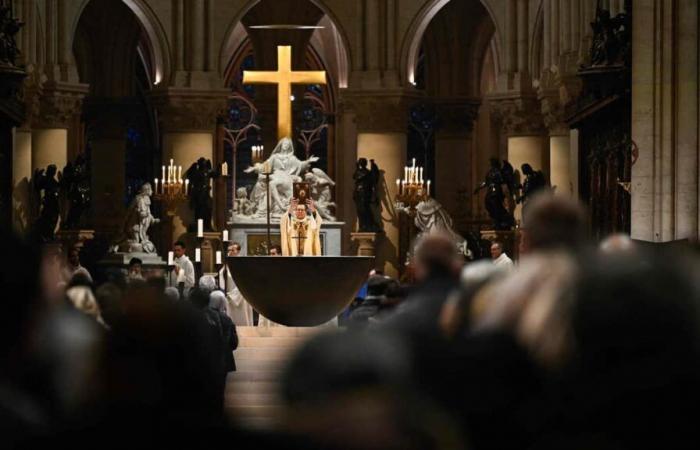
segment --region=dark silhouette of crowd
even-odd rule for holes
[[[224,414],[225,375],[235,369],[236,328],[225,313],[225,300],[203,288],[194,289],[185,301],[167,291],[162,278],[129,279],[114,273],[98,288],[79,273],[58,293],[53,259],[7,232],[0,239],[0,251],[4,255],[0,280],[4,292],[0,329],[0,440],[10,448],[35,448],[63,444],[78,448],[213,445],[225,443],[236,448],[413,449],[592,449],[689,448],[698,446],[696,413],[700,400],[700,270],[695,248],[644,245],[619,234],[600,244],[588,241],[586,214],[573,200],[545,193],[530,199],[520,232],[518,266],[508,271],[486,260],[463,263],[450,236],[429,233],[414,244],[412,266],[415,282],[407,286],[376,272],[367,279],[367,295],[355,302],[342,327],[313,336],[299,349],[282,373],[280,427],[265,431],[245,430]]]

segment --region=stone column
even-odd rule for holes
[[[553,88],[549,89],[541,88],[539,96],[544,124],[549,132],[549,163],[548,168],[550,185],[554,190],[555,194],[573,196],[573,187],[571,175],[570,136],[570,130],[564,122],[564,111],[560,96],[560,89]]]
[[[632,223],[632,238],[653,241],[667,241],[677,239],[697,239],[700,231],[698,128],[700,117],[698,106],[698,72],[700,39],[697,24],[699,3],[692,0],[679,0],[675,2],[640,1],[634,1],[632,32],[632,139],[638,150],[638,158],[632,168]]]
[[[473,141],[472,130],[477,116],[480,103],[478,99],[460,99],[448,100],[436,100],[437,113],[440,125],[435,136],[435,178],[440,181],[436,186],[435,197],[455,219],[465,219],[471,209],[471,203],[472,195],[468,196],[469,204],[460,204],[459,193],[471,190],[477,183],[472,177],[471,165],[472,161]]]
[[[403,177],[403,168],[406,163],[408,105],[410,100],[409,94],[402,91],[377,91],[347,92],[345,96],[348,105],[355,112],[357,128],[357,158],[374,159],[382,172],[382,183],[387,188],[382,199],[382,216],[384,223],[384,236],[377,239],[376,246],[377,267],[383,269],[387,275],[398,276],[402,261],[399,261],[399,218],[394,208],[396,189],[395,180]]]
[[[201,157],[211,160],[215,168],[222,162],[215,159],[215,137],[217,118],[225,109],[228,90],[204,91],[189,89],[163,88],[153,93],[152,97],[158,111],[162,132],[163,164],[167,165],[172,158],[175,165],[182,166],[183,176],[186,170]],[[192,213],[186,201],[178,207],[172,222],[172,241],[163,245],[170,244],[184,235],[192,221]],[[216,211],[213,211],[212,217],[216,217]],[[218,195],[215,191],[211,195]]]
[[[15,129],[13,145],[12,165],[13,213],[12,221],[15,230],[19,233],[26,233],[29,229],[33,218],[30,201],[30,192],[31,188],[30,183],[33,175],[32,168],[32,135],[30,130],[26,129]]]
[[[95,133],[91,142],[92,209],[92,224],[96,231],[114,239],[123,225],[127,205],[125,204],[126,184],[126,174],[125,169],[128,120],[132,117],[137,105],[118,99],[91,99],[85,105],[85,114]]]

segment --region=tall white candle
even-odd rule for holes
[[[157,194],[158,194],[158,178],[155,178],[154,181],[154,193]]]
[[[178,166],[178,180],[181,180],[182,178],[182,166]]]
[[[220,251],[216,251],[216,263],[217,265],[221,265],[222,263],[222,252]]]
[[[168,265],[170,266],[174,265],[174,253],[173,251],[169,251],[168,254]]]
[[[162,179],[165,180],[165,165],[163,165],[162,168]]]
[[[196,248],[195,251],[195,262],[199,263],[200,261],[201,263],[201,250],[200,248]]]
[[[228,242],[229,240],[229,231],[227,230],[223,230],[222,236],[223,235],[222,239],[224,242]]]
[[[430,192],[431,180],[428,180],[427,183],[427,196],[430,196]]]
[[[422,184],[424,180],[423,179],[423,169],[422,166],[419,170],[419,182]]]
[[[416,161],[414,157],[412,160],[412,167],[415,168],[416,166]]]
[[[198,219],[197,224],[197,237],[202,238],[203,236],[203,229],[204,231],[203,224],[203,219]]]
[[[188,191],[189,179],[185,179],[185,193],[187,196]]]

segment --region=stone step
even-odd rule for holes
[[[272,393],[277,392],[279,384],[277,382],[265,381],[244,381],[240,379],[236,379],[235,382],[227,383],[226,390],[226,396],[241,394],[249,394]]]
[[[263,327],[241,326],[236,328],[237,334],[241,337],[305,337],[307,338],[325,330],[332,329],[335,327],[325,326],[313,327],[285,327],[281,326]]]
[[[244,382],[271,382],[278,383],[282,375],[282,370],[258,370],[246,368],[242,368],[229,376],[229,383],[234,383],[233,389],[235,389],[235,383]]]
[[[225,403],[227,407],[260,406],[278,406],[281,404],[281,400],[275,391],[271,392],[253,393],[236,393],[225,396]]]
[[[289,348],[295,348],[302,344],[306,341],[307,337],[296,336],[278,337],[245,336],[239,336],[239,348],[253,347],[257,348],[266,347]]]
[[[292,356],[294,349],[290,347],[240,347],[234,351],[234,356],[237,362],[239,361],[256,360],[287,360]]]

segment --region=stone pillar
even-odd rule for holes
[[[202,91],[187,89],[163,88],[153,93],[152,97],[158,111],[162,130],[163,164],[167,165],[172,158],[175,165],[182,166],[183,176],[190,166],[201,157],[211,160],[215,168],[222,162],[215,159],[215,137],[217,118],[225,109],[228,90]],[[187,202],[183,202],[177,208],[172,224],[171,241],[163,244],[169,247],[173,242],[182,238],[194,218]],[[212,195],[217,195],[214,184]],[[216,211],[213,211],[212,217],[216,217]],[[216,205],[216,201],[212,201],[212,205]]]
[[[377,267],[384,270],[387,275],[398,276],[402,261],[399,261],[399,218],[394,208],[396,189],[395,180],[403,177],[403,168],[406,162],[407,127],[409,95],[401,90],[397,92],[386,90],[381,91],[346,93],[345,97],[355,114],[358,133],[357,140],[357,158],[374,159],[382,172],[382,182],[387,188],[382,200],[382,217],[384,221],[384,236],[377,239],[376,246]]]
[[[570,160],[570,137],[568,133],[563,135],[553,135],[549,137],[550,158],[549,174],[550,172],[550,184],[555,190],[555,194],[573,196],[573,187],[571,179]]]
[[[698,64],[698,49],[700,45],[697,22],[699,11],[698,1],[680,0],[673,2],[635,1],[632,29],[632,139],[639,151],[638,158],[632,168],[632,223],[632,238],[653,241],[665,241],[677,239],[697,239],[700,231],[698,128],[700,113],[698,106],[699,89]]]
[[[30,202],[31,188],[30,183],[33,175],[32,168],[32,138],[31,131],[26,129],[16,129],[14,135],[12,164],[13,210],[13,215],[12,220],[14,228],[18,233],[27,233],[33,219],[32,215],[32,205]]]
[[[435,177],[438,181],[434,196],[455,219],[465,219],[471,209],[471,200],[469,205],[460,204],[459,192],[470,191],[477,184],[472,175],[472,165],[473,138],[472,133],[475,120],[477,116],[480,102],[475,99],[455,99],[453,100],[437,100],[436,104],[440,127],[435,134]],[[467,198],[472,199],[471,195]]]
[[[85,106],[85,114],[92,125],[95,134],[91,140],[92,209],[92,226],[100,233],[106,234],[110,239],[116,236],[121,230],[126,212],[125,195],[126,177],[125,166],[128,120],[132,116],[134,105],[117,99],[91,99]]]

